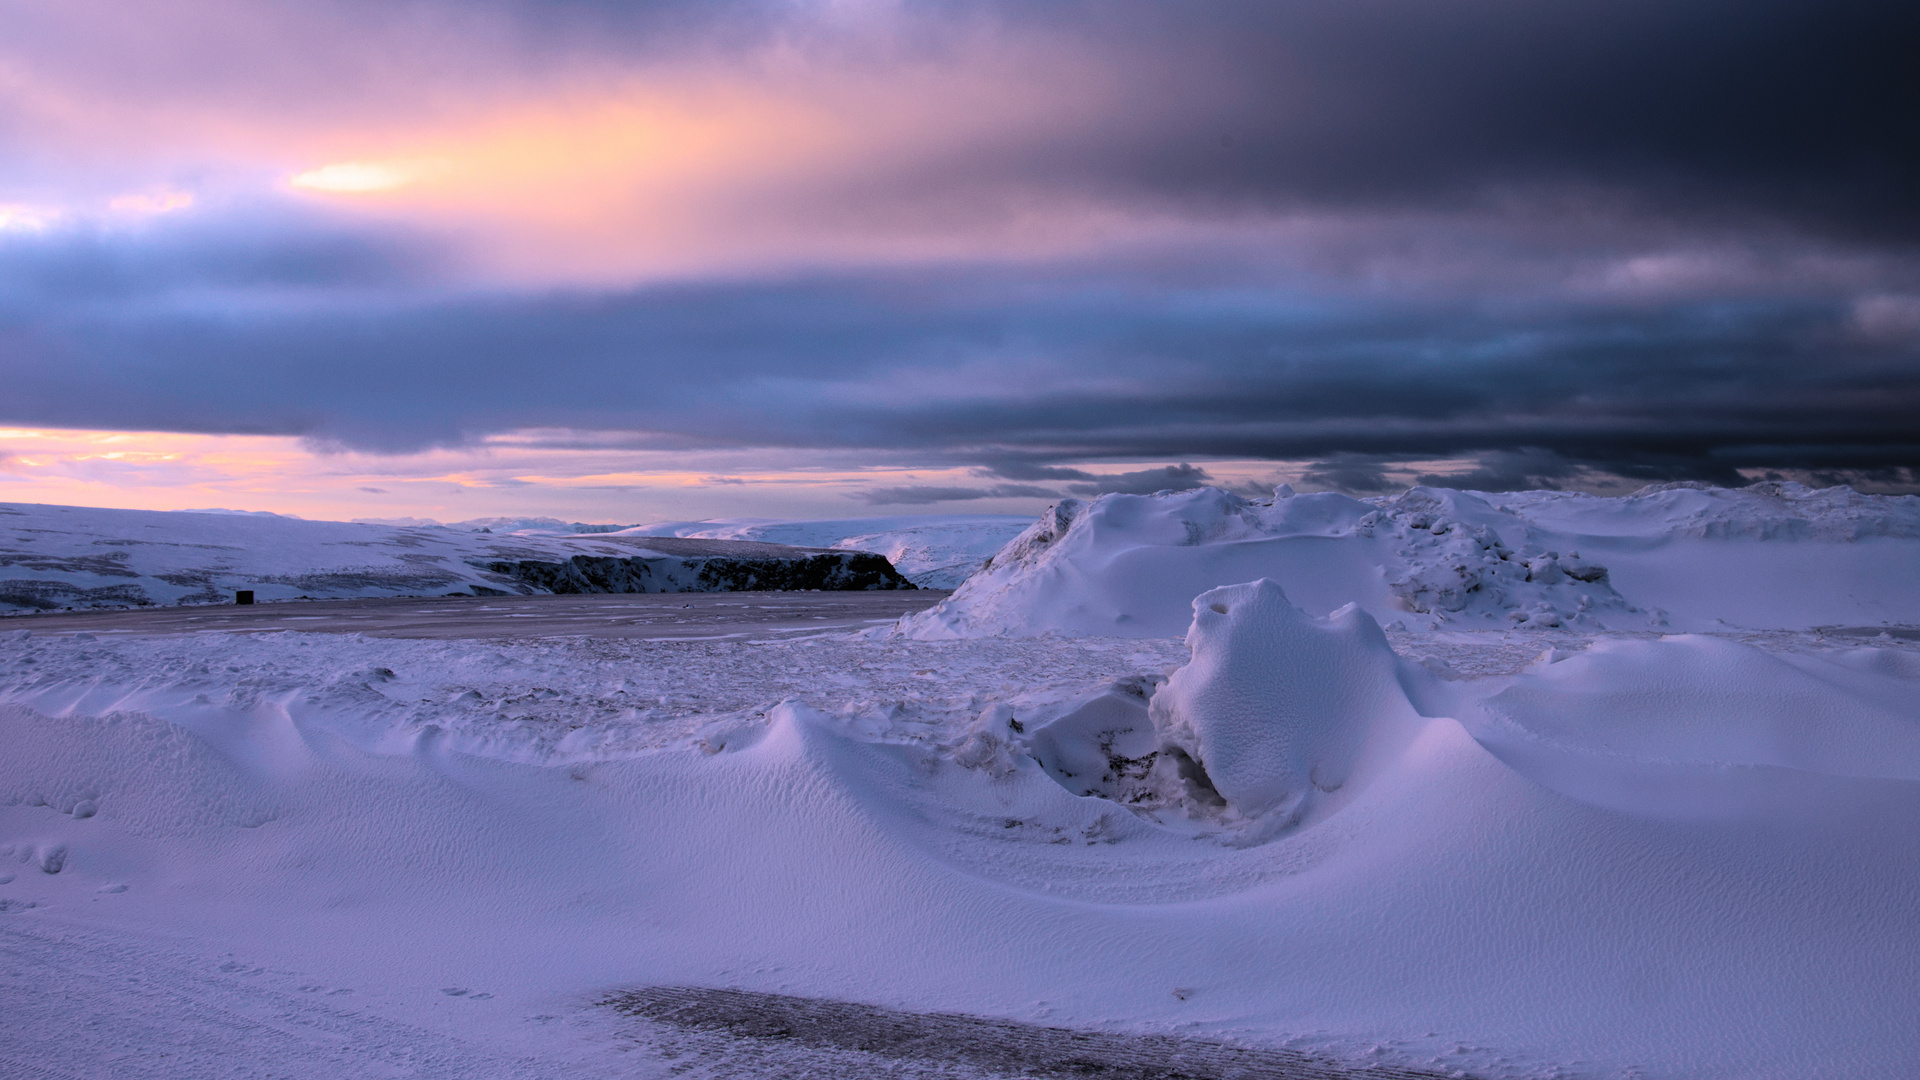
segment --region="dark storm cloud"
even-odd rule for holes
[[[1359,495],[1377,494],[1398,490],[1404,486],[1389,479],[1387,475],[1387,467],[1392,460],[1374,455],[1336,454],[1329,460],[1312,462],[1300,477],[1304,485]]]
[[[977,475],[1015,480],[1093,480],[1093,474],[1080,469],[1040,464],[1020,459],[1010,459],[981,466],[975,470]]]
[[[1816,486],[1850,485],[1863,490],[1900,491],[1911,492],[1920,491],[1920,468],[1908,467],[1882,467],[1857,469],[1818,469],[1808,470],[1809,481]],[[1784,479],[1781,474],[1775,472],[1767,474],[1766,479]]]
[[[1091,497],[1109,493],[1136,494],[1151,494],[1164,490],[1185,490],[1209,484],[1214,479],[1205,469],[1185,463],[1163,467],[1095,477],[1091,482],[1068,485],[1073,494]]]
[[[410,5],[398,21],[444,13],[451,38],[493,18],[526,61],[500,78],[534,78],[553,57],[717,56],[776,41],[818,60],[882,66],[872,52],[938,59],[970,30],[1068,54],[1125,77],[1072,129],[1011,126],[808,194],[829,211],[960,190],[993,208],[1060,191],[1199,231],[1082,260],[1009,255],[999,264],[740,272],[736,279],[589,291],[456,288],[455,247],[398,230],[269,205],[201,205],[176,224],[0,233],[0,422],[56,426],[291,434],[327,445],[399,451],[541,426],[583,446],[839,448],[979,471],[981,487],[873,489],[862,498],[900,503],[1176,486],[1205,479],[1199,464],[1100,477],[1091,461],[1313,460],[1306,481],[1356,492],[1388,490],[1396,462],[1466,456],[1475,466],[1432,479],[1472,486],[1573,484],[1590,471],[1636,480],[1740,480],[1740,468],[1896,479],[1920,461],[1920,63],[1913,4],[1710,0],[1349,0],[1302,3],[908,5],[884,33],[843,33],[795,5],[492,3]],[[208,95],[277,77],[255,56],[205,76]],[[281,97],[323,96],[327,70],[288,74]],[[453,47],[420,60],[429,73],[462,69]],[[1309,223],[1283,236],[1258,230],[1285,215]],[[1244,240],[1214,227],[1245,221]]]
[[[1787,221],[1875,243],[1920,241],[1920,63],[1920,7],[1900,0],[1316,0],[1229,0],[1176,6],[1153,0],[946,2],[846,7],[784,3],[629,3],[606,0],[421,0],[403,4],[340,0],[298,6],[303,18],[257,40],[156,23],[153,34],[100,34],[99,13],[61,17],[59,4],[26,5],[8,28],[27,64],[139,100],[261,101],[291,121],[406,100],[456,99],[561,76],[633,75],[665,62],[702,62],[717,71],[797,64],[857,72],[967,62],[976,53],[997,53],[1104,82],[1072,127],[1016,125],[930,156],[900,155],[896,173],[875,161],[871,177],[816,193],[821,205],[858,210],[931,187],[969,189],[988,202],[1043,188],[1096,192],[1170,208],[1503,205],[1544,187],[1567,197],[1689,219]],[[1033,94],[1081,92],[1038,79]],[[234,22],[209,6],[207,29]]]
[[[1183,206],[1460,206],[1546,187],[1657,214],[1717,220],[1778,219],[1871,242],[1920,241],[1920,63],[1920,7],[1897,0],[1449,0],[1323,0],[1172,5],[1144,0],[1093,3],[934,3],[902,8],[863,34],[854,20],[770,4],[497,3],[490,6],[532,42],[652,56],[666,50],[745,48],[772,40],[843,65],[874,64],[876,55],[934,60],[983,35],[1084,58],[1117,76],[1103,114],[1069,132],[1045,131],[922,163],[849,194],[858,204],[892,183],[919,186],[979,182],[1074,186]]]
[[[1205,290],[1089,291],[1081,278],[999,268],[662,288],[615,296],[496,297],[402,304],[201,310],[169,304],[0,303],[0,370],[9,422],[61,426],[296,434],[370,449],[410,449],[522,426],[641,432],[649,445],[860,447],[908,452],[925,461],[977,466],[1003,480],[1099,482],[1072,461],[1203,458],[1338,459],[1328,455],[1430,456],[1530,448],[1633,477],[1727,479],[1736,467],[1879,468],[1920,464],[1920,354],[1915,342],[1861,338],[1847,301],[1539,301],[1507,311],[1462,302],[1225,308]]]
[[[1045,474],[1034,478],[1085,477],[1087,482],[1068,484],[1066,491],[1082,497],[1094,497],[1108,493],[1149,494],[1165,490],[1185,490],[1213,483],[1213,478],[1204,468],[1181,464],[1122,473],[1098,475],[1075,469],[1028,466],[1000,466],[993,469],[976,469],[977,474],[990,474],[1006,471]],[[955,486],[913,486],[880,488],[856,493],[849,496],[874,505],[928,504],[991,498],[1061,498],[1060,491],[1028,484],[1000,484],[982,488]],[[1250,493],[1264,496],[1264,488]]]
[[[1204,194],[1330,202],[1426,202],[1548,183],[1617,192],[1652,209],[1711,215],[1775,214],[1873,240],[1920,238],[1920,66],[1920,7],[1890,0],[1814,4],[1796,0],[1573,0],[1545,4],[1524,0],[1364,0],[1358,3],[1218,4],[1196,18],[1192,7],[1136,6],[1120,24],[1140,32],[1119,44],[1139,64],[1140,127],[1158,136],[1114,153],[1122,175],[1181,197]]]
[[[1476,455],[1475,468],[1465,473],[1442,474],[1426,473],[1417,477],[1417,483],[1465,490],[1500,491],[1545,489],[1554,491],[1581,472],[1580,466],[1557,453],[1531,447],[1505,451],[1495,451]]]

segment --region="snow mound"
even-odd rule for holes
[[[1358,500],[1331,493],[1300,495],[1283,486],[1271,500],[1250,500],[1212,488],[1062,501],[1016,537],[939,606],[903,620],[896,631],[917,638],[1007,635],[1175,636],[1184,631],[1191,597],[1229,583],[1269,577],[1308,611],[1329,611],[1352,602],[1383,623],[1416,627],[1649,629],[1798,628],[1920,621],[1920,498],[1861,495],[1844,488],[1815,491],[1791,484],[1763,484],[1736,491],[1671,486],[1612,499],[1547,491],[1500,495],[1418,487],[1396,497]]]
[[[1352,604],[1323,619],[1314,619],[1293,605],[1279,585],[1266,579],[1210,590],[1193,600],[1193,623],[1187,638],[1194,660],[1175,672],[1153,698],[1150,713],[1167,746],[1181,751],[1229,807],[1249,816],[1275,811],[1288,818],[1301,817],[1315,792],[1337,792],[1345,783],[1374,723],[1384,717],[1412,718],[1412,709],[1396,679],[1396,657],[1376,622]]]
[[[1549,653],[1510,685],[1462,710],[1476,738],[1511,766],[1551,788],[1598,805],[1633,813],[1699,819],[1818,815],[1822,806],[1845,805],[1873,790],[1864,781],[1920,782],[1920,702],[1911,673],[1889,672],[1886,654],[1861,649],[1867,657],[1780,656],[1718,637],[1686,635],[1650,640],[1606,640],[1568,658]]]
[[[1557,547],[1522,520],[1465,493],[1417,488],[1381,506],[1330,493],[1298,495],[1284,489],[1271,501],[1251,501],[1212,487],[1148,496],[1106,495],[1092,503],[1065,499],[1007,545],[945,602],[900,624],[902,633],[921,638],[1060,632],[1080,635],[1175,636],[1184,631],[1192,596],[1220,585],[1266,577],[1310,610],[1327,611],[1353,602],[1382,621],[1416,615],[1429,625],[1469,618],[1532,626],[1651,626],[1658,618],[1631,605],[1610,586],[1605,568]]]
[[[1581,622],[1618,628],[1658,622],[1623,599],[1612,587],[1606,567],[1587,560],[1572,548],[1552,549],[1557,540],[1472,495],[1452,490],[1416,487],[1355,522],[1355,535],[1383,534],[1396,542],[1391,561],[1383,564],[1389,590],[1400,607],[1412,613],[1437,616],[1441,620],[1462,618],[1499,619],[1539,629]],[[1503,540],[1515,536],[1517,549]]]
[[[1008,774],[1023,754],[1071,793],[1119,803],[1138,813],[1170,812],[1217,826],[1250,842],[1310,819],[1326,797],[1345,789],[1365,751],[1380,732],[1418,723],[1418,716],[1400,683],[1400,662],[1377,623],[1353,605],[1320,620],[1298,609],[1275,582],[1264,580],[1211,590],[1192,601],[1193,623],[1186,639],[1192,659],[1166,678],[1125,679],[1022,722],[1009,711],[986,714],[954,756],[964,764]]]

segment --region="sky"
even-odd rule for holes
[[[1876,0],[1477,0],[617,2],[610,0],[0,0],[0,500],[174,509],[221,506],[337,518],[538,515],[584,520],[1034,511],[1062,497],[1196,485],[1387,493],[1415,483],[1624,492],[1652,482],[1786,480],[1920,492],[1920,37],[1920,7]]]

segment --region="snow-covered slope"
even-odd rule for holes
[[[0,503],[0,610],[231,602],[235,589],[253,590],[259,600],[463,593],[569,591],[691,591],[740,585],[741,574],[785,566],[805,570],[813,587],[847,569],[848,553],[739,541],[693,540],[620,535],[496,534],[440,528],[311,521],[269,514],[217,512],[162,512]],[[888,588],[889,569],[864,564],[850,569]]]
[[[749,519],[651,523],[626,530],[621,534],[761,541],[811,547],[864,551],[883,555],[906,577],[922,588],[953,589],[1032,521],[1015,515],[905,515],[890,517],[810,520]]]
[[[1780,653],[1717,637],[1542,633],[1561,647],[1515,674],[1447,681],[1394,653],[1473,634],[1383,632],[1361,608],[1315,618],[1269,581],[1209,591],[1191,605],[1186,666],[1170,641],[846,639],[772,643],[422,642],[295,634],[142,639],[0,633],[0,1012],[8,1032],[0,1058],[26,1075],[207,1076],[673,1076],[699,1059],[666,1060],[592,1004],[636,985],[726,986],[1118,1031],[1175,1032],[1307,1048],[1356,1065],[1406,1065],[1439,1075],[1657,1080],[1908,1076],[1920,1034],[1920,652],[1905,644],[1846,650],[1810,638]],[[747,1068],[694,1069],[692,1075],[800,1075],[766,1039]],[[879,1073],[851,1049],[826,1075]]]
[[[1013,541],[941,605],[903,621],[901,631],[917,637],[1061,633],[1164,637],[1182,631],[1191,597],[1212,587],[1270,576],[1308,610],[1325,611],[1353,602],[1381,621],[1428,626],[1648,629],[1779,628],[1920,623],[1920,496],[1866,496],[1844,488],[1811,490],[1795,484],[1763,484],[1736,490],[1665,484],[1620,499],[1548,492],[1494,495],[1417,487],[1397,497],[1362,501],[1335,494],[1298,495],[1283,487],[1271,501],[1252,501],[1211,488],[1149,496],[1107,495],[1090,504],[1066,499]]]

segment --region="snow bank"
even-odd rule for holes
[[[1880,790],[1866,781],[1920,782],[1920,671],[1892,674],[1882,663],[1894,655],[1866,649],[1835,657],[1783,657],[1721,638],[1687,635],[1650,640],[1605,640],[1569,657],[1550,654],[1502,690],[1463,708],[1477,739],[1515,768],[1558,791],[1624,812],[1698,819],[1800,818],[1835,814]]]
[[[405,595],[491,594],[557,591],[703,591],[759,587],[905,587],[891,569],[861,553],[739,541],[654,538],[616,534],[494,534],[441,528],[312,521],[267,514],[139,511],[0,503],[0,611],[231,602],[234,589],[251,589],[259,600]]]
[[[1171,636],[1182,632],[1192,596],[1223,584],[1269,577],[1311,612],[1354,603],[1381,622],[1419,626],[1632,629],[1790,628],[1920,622],[1920,497],[1863,496],[1848,489],[1811,490],[1787,483],[1734,490],[1664,486],[1619,499],[1543,492],[1497,495],[1418,487],[1396,497],[1362,501],[1335,494],[1298,495],[1283,486],[1270,501],[1249,500],[1211,488],[1149,496],[1107,495],[1090,504],[1066,499],[1019,535],[941,605],[902,621],[900,632],[922,638],[1058,632],[1078,635]]]

